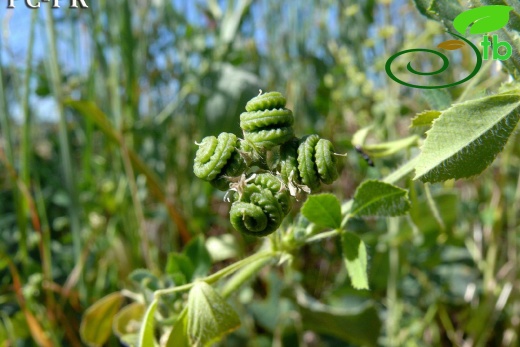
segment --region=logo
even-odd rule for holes
[[[501,42],[496,34],[491,36],[491,42],[487,33],[500,29],[507,25],[509,18],[509,13],[513,8],[501,5],[493,5],[491,6],[484,6],[466,11],[458,15],[453,22],[453,26],[458,33],[446,31],[457,39],[445,41],[441,43],[436,47],[446,50],[457,50],[467,45],[471,48],[476,57],[476,65],[469,75],[462,80],[449,84],[433,86],[429,85],[420,85],[406,82],[395,76],[391,69],[391,66],[395,59],[405,54],[417,52],[426,52],[440,57],[443,63],[442,67],[434,71],[428,72],[424,72],[418,71],[412,67],[411,62],[408,62],[406,69],[412,74],[422,76],[430,76],[439,74],[445,71],[449,66],[449,62],[448,57],[439,51],[423,48],[410,49],[401,51],[391,56],[387,61],[385,65],[385,69],[388,76],[396,82],[409,87],[424,89],[435,89],[451,87],[465,82],[474,77],[479,71],[482,65],[482,61],[490,59],[499,60],[505,60],[511,57],[512,53],[512,46],[507,42]],[[469,34],[483,34],[483,38],[480,43],[483,48],[483,54],[481,54],[478,47],[465,37],[469,27]],[[489,51],[490,45],[492,48],[492,53],[490,57]],[[503,48],[501,53],[498,49]]]
[[[26,6],[31,9],[35,9],[40,8],[41,4],[41,2],[51,2],[51,0],[24,0]],[[70,1],[70,8],[88,8],[88,6],[85,2],[85,0],[61,0],[62,2],[69,1]],[[52,8],[60,8],[60,0],[52,0]],[[15,0],[8,0],[8,4],[7,8],[10,9],[14,9],[15,7]]]

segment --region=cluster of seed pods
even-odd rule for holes
[[[194,172],[196,176],[209,182],[219,189],[234,191],[230,213],[230,220],[234,228],[245,234],[257,236],[265,236],[276,231],[290,210],[293,198],[300,190],[309,193],[319,187],[321,183],[330,184],[339,177],[336,165],[336,156],[331,142],[316,135],[310,135],[299,138],[295,137],[293,128],[294,118],[291,110],[285,108],[286,100],[280,92],[269,92],[257,96],[246,104],[246,111],[240,115],[240,125],[243,131],[244,140],[231,133],[221,133],[218,137],[212,136],[205,137],[199,144],[194,163]]]

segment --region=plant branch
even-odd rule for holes
[[[279,256],[280,252],[267,251],[254,254],[248,257],[230,265],[213,274],[206,277],[198,280],[203,281],[209,284],[213,284],[223,278],[232,274],[242,268],[261,259]],[[191,289],[194,286],[195,282],[192,282],[181,286],[169,288],[158,290],[154,292],[154,296],[157,300],[161,296]]]

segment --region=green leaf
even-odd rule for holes
[[[427,126],[431,126],[434,120],[438,118],[441,114],[441,112],[439,111],[431,110],[427,110],[423,112],[416,115],[412,120],[411,128],[412,127]]]
[[[478,99],[455,105],[443,112],[441,116],[433,122],[433,127],[429,130],[416,166],[416,175],[414,179],[420,179],[426,182],[435,182],[470,177],[478,174],[488,167],[503,148],[518,122],[520,115],[520,96],[517,89],[514,94],[510,92]]]
[[[301,296],[298,300],[300,312],[304,329],[316,332],[320,334],[332,336],[346,342],[356,346],[378,346],[378,340],[382,324],[376,308],[372,304],[368,304],[356,310],[345,309],[341,309],[335,306],[327,306],[320,303],[316,303],[314,299],[306,297],[305,301],[312,301],[309,303],[302,301]]]
[[[341,206],[339,201],[333,194],[320,194],[318,195],[311,195],[304,204],[301,211],[304,216],[310,221],[318,225],[318,226],[327,227],[334,229],[340,228],[341,224]]]
[[[274,333],[286,313],[294,309],[292,302],[283,296],[282,292],[285,286],[280,274],[276,274],[273,270],[267,273],[265,280],[265,285],[266,297],[253,300],[248,306],[248,310],[256,324],[266,331]]]
[[[351,278],[352,286],[356,289],[369,289],[367,270],[367,255],[365,243],[355,234],[350,232],[344,232],[342,235],[342,246],[343,256],[349,277]]]
[[[509,13],[512,9],[510,6],[496,5],[492,6],[484,6],[465,11],[457,16],[454,21],[453,25],[457,31],[465,36],[467,28],[471,26],[470,30],[470,34],[482,34],[494,31],[502,28],[507,25],[509,18]]]
[[[188,309],[189,308],[185,307],[179,316],[167,340],[166,347],[190,347],[190,343],[188,333]]]
[[[194,271],[194,266],[190,259],[185,254],[175,253],[177,252],[172,252],[168,254],[168,258],[166,267],[165,272],[171,275],[178,275],[183,280],[182,283],[175,283],[176,285],[180,285],[184,284],[193,277]]]
[[[119,311],[114,318],[113,327],[114,334],[123,342],[128,346],[131,347],[137,346],[139,329],[140,323],[145,313],[145,306],[139,302],[133,302]]]
[[[406,138],[394,141],[386,142],[378,144],[369,145],[365,145],[363,148],[367,155],[377,158],[389,156],[394,154],[402,150],[412,146],[416,144],[419,138],[417,135],[413,135]]]
[[[356,216],[394,216],[401,215],[407,212],[410,207],[410,203],[407,197],[407,191],[403,189],[381,181],[373,180],[367,180],[358,187],[354,196],[353,203],[351,211],[351,215]]]
[[[155,339],[155,335],[154,331],[155,327],[154,322],[154,317],[157,307],[158,301],[154,299],[147,309],[142,322],[141,327],[139,334],[138,347],[152,347],[157,345]]]
[[[233,309],[210,285],[202,281],[198,281],[194,285],[190,291],[188,301],[188,334],[193,345],[202,346],[207,346],[219,340],[225,335],[236,329],[240,326],[240,319]]]
[[[81,339],[89,346],[102,346],[109,338],[112,332],[112,326],[114,317],[118,311],[124,299],[120,292],[115,292],[104,297],[96,302],[86,310],[81,323],[80,330]]]
[[[191,261],[194,267],[193,274],[190,280],[193,280],[197,278],[206,276],[210,269],[212,261],[208,251],[205,246],[204,236],[199,235],[191,240],[186,246],[183,250],[183,254],[187,256]]]

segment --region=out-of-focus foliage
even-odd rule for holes
[[[408,1],[368,0],[350,1],[200,0],[89,1],[89,9],[52,9],[44,2],[40,10],[28,11],[18,0],[17,9],[0,9],[2,25],[0,82],[0,345],[82,346],[80,331],[93,345],[119,346],[118,337],[130,345],[154,335],[144,336],[138,321],[153,307],[155,318],[178,317],[171,336],[189,341],[177,327],[198,331],[180,304],[184,293],[171,293],[156,305],[154,291],[185,285],[217,271],[255,251],[261,242],[232,231],[223,195],[192,175],[195,140],[223,131],[239,133],[239,116],[246,102],[259,91],[282,90],[295,117],[295,133],[316,133],[331,140],[346,159],[338,160],[342,173],[336,183],[323,189],[347,201],[364,179],[381,179],[418,153],[417,144],[424,142],[426,126],[456,103],[518,88],[504,83],[517,74],[516,58],[503,64],[489,60],[473,80],[446,90],[426,91],[403,87],[390,80],[383,69],[388,56],[406,48],[432,47],[453,37],[443,32],[467,5],[461,1]],[[520,149],[515,131],[501,154],[479,178],[427,185],[407,178],[393,183],[409,190],[410,212],[408,216],[365,220],[350,218],[345,228],[360,241],[358,251],[368,258],[368,290],[353,290],[343,259],[341,237],[300,246],[298,235],[316,231],[303,216],[294,213],[283,226],[295,239],[278,241],[298,246],[283,266],[263,268],[271,259],[259,258],[244,268],[259,274],[253,280],[238,272],[217,292],[197,283],[198,296],[217,297],[238,312],[241,326],[219,343],[226,346],[334,346],[381,345],[390,346],[515,345],[519,343]],[[112,318],[115,334],[92,336],[88,323],[80,329],[80,320],[100,313],[86,308],[113,292],[109,298],[125,296],[124,308]],[[453,64],[442,82],[454,82],[474,67],[469,49],[453,50]],[[508,26],[498,32],[501,41],[509,40],[518,53],[518,4],[505,1],[515,9]],[[416,68],[434,69],[440,62],[425,55]],[[157,318],[151,330],[166,330],[175,322]],[[370,167],[353,145],[364,147],[376,166]],[[471,0],[473,6],[505,2]],[[358,269],[366,266],[362,258],[348,266]],[[364,129],[359,144],[354,142],[354,133]],[[27,32],[26,40],[18,40],[17,31]],[[97,327],[111,325],[104,321],[93,321]],[[411,118],[421,112],[413,128]]]

